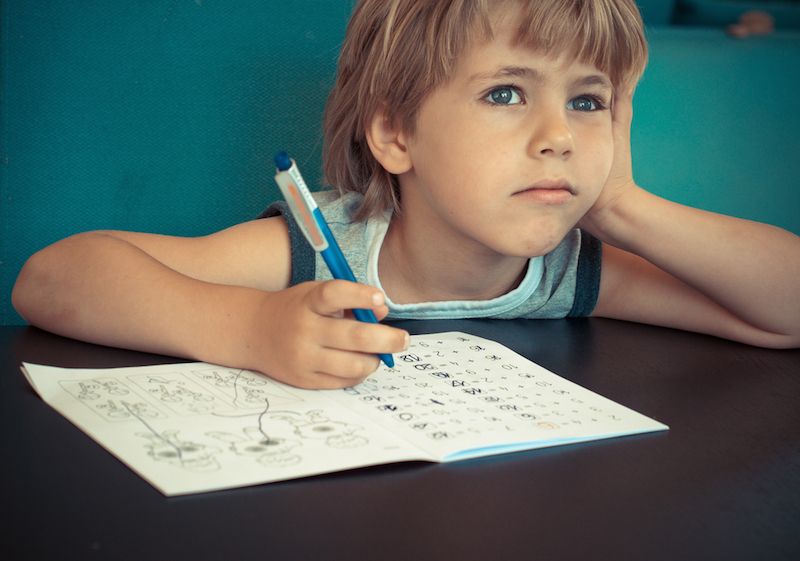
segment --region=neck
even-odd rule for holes
[[[487,300],[503,295],[519,285],[527,269],[527,258],[505,256],[492,251],[473,240],[454,240],[445,235],[440,235],[433,229],[420,224],[412,224],[407,217],[402,215],[393,217],[380,252],[378,266],[381,283],[388,297],[396,304],[403,304],[433,301],[466,300]]]

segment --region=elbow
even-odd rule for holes
[[[783,323],[774,326],[770,329],[768,326],[752,327],[752,332],[749,334],[753,341],[744,341],[752,345],[770,349],[793,349],[800,348],[800,324],[795,320],[791,318],[784,318]]]
[[[759,346],[772,349],[795,349],[800,348],[800,335],[774,335],[764,344],[756,344]]]
[[[11,298],[12,305],[19,315],[30,324],[47,329],[52,329],[54,322],[65,321],[65,307],[59,305],[58,292],[64,282],[59,273],[64,270],[65,266],[64,260],[57,251],[52,250],[50,246],[35,253],[26,261],[19,273],[12,289]]]
[[[97,231],[77,234],[56,242],[31,255],[20,270],[11,292],[11,302],[14,308],[25,321],[40,328],[59,333],[71,325],[81,316],[83,305],[92,298],[91,288],[87,286],[87,279],[91,277],[93,269],[103,263],[104,255],[98,256],[96,252],[96,242],[108,237],[108,232]]]
[[[42,279],[44,272],[42,251],[40,251],[30,257],[25,263],[19,273],[12,289],[11,298],[12,306],[23,319],[30,323],[35,323],[34,319],[36,315],[37,302],[41,302],[41,297],[43,292],[41,279]]]
[[[753,329],[753,330],[740,336],[734,336],[730,338],[749,345],[769,349],[783,350],[800,348],[800,334],[796,333],[785,334]]]

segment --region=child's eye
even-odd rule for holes
[[[491,89],[483,99],[489,103],[495,105],[513,105],[523,103],[522,95],[518,88],[511,86],[503,86]]]
[[[567,104],[568,109],[585,112],[589,112],[601,110],[606,108],[604,102],[599,97],[587,95],[581,95],[569,101]]]

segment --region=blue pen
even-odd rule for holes
[[[299,227],[314,250],[320,253],[334,278],[357,282],[354,275],[319,208],[308,189],[295,162],[284,152],[279,152],[274,159],[278,171],[275,179]],[[353,313],[357,320],[368,323],[378,323],[377,319],[370,309],[354,309]],[[392,354],[378,354],[379,358],[391,369],[394,365]]]

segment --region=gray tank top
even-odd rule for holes
[[[547,318],[580,317],[589,315],[596,305],[599,289],[601,257],[601,244],[596,238],[578,229],[573,229],[555,249],[546,255],[529,259],[527,274],[519,286],[506,294],[490,300],[472,301],[425,302],[410,304],[396,304],[387,298],[390,313],[388,319]],[[351,218],[361,199],[360,195],[351,193],[341,196],[335,191],[327,190],[313,193],[357,280],[362,283],[382,288],[377,269],[378,254],[389,224],[390,214],[356,223]],[[271,204],[259,217],[283,216],[287,223],[291,242],[292,268],[291,285],[312,280],[328,280],[332,278],[322,258],[312,250],[293,218],[284,201]]]

